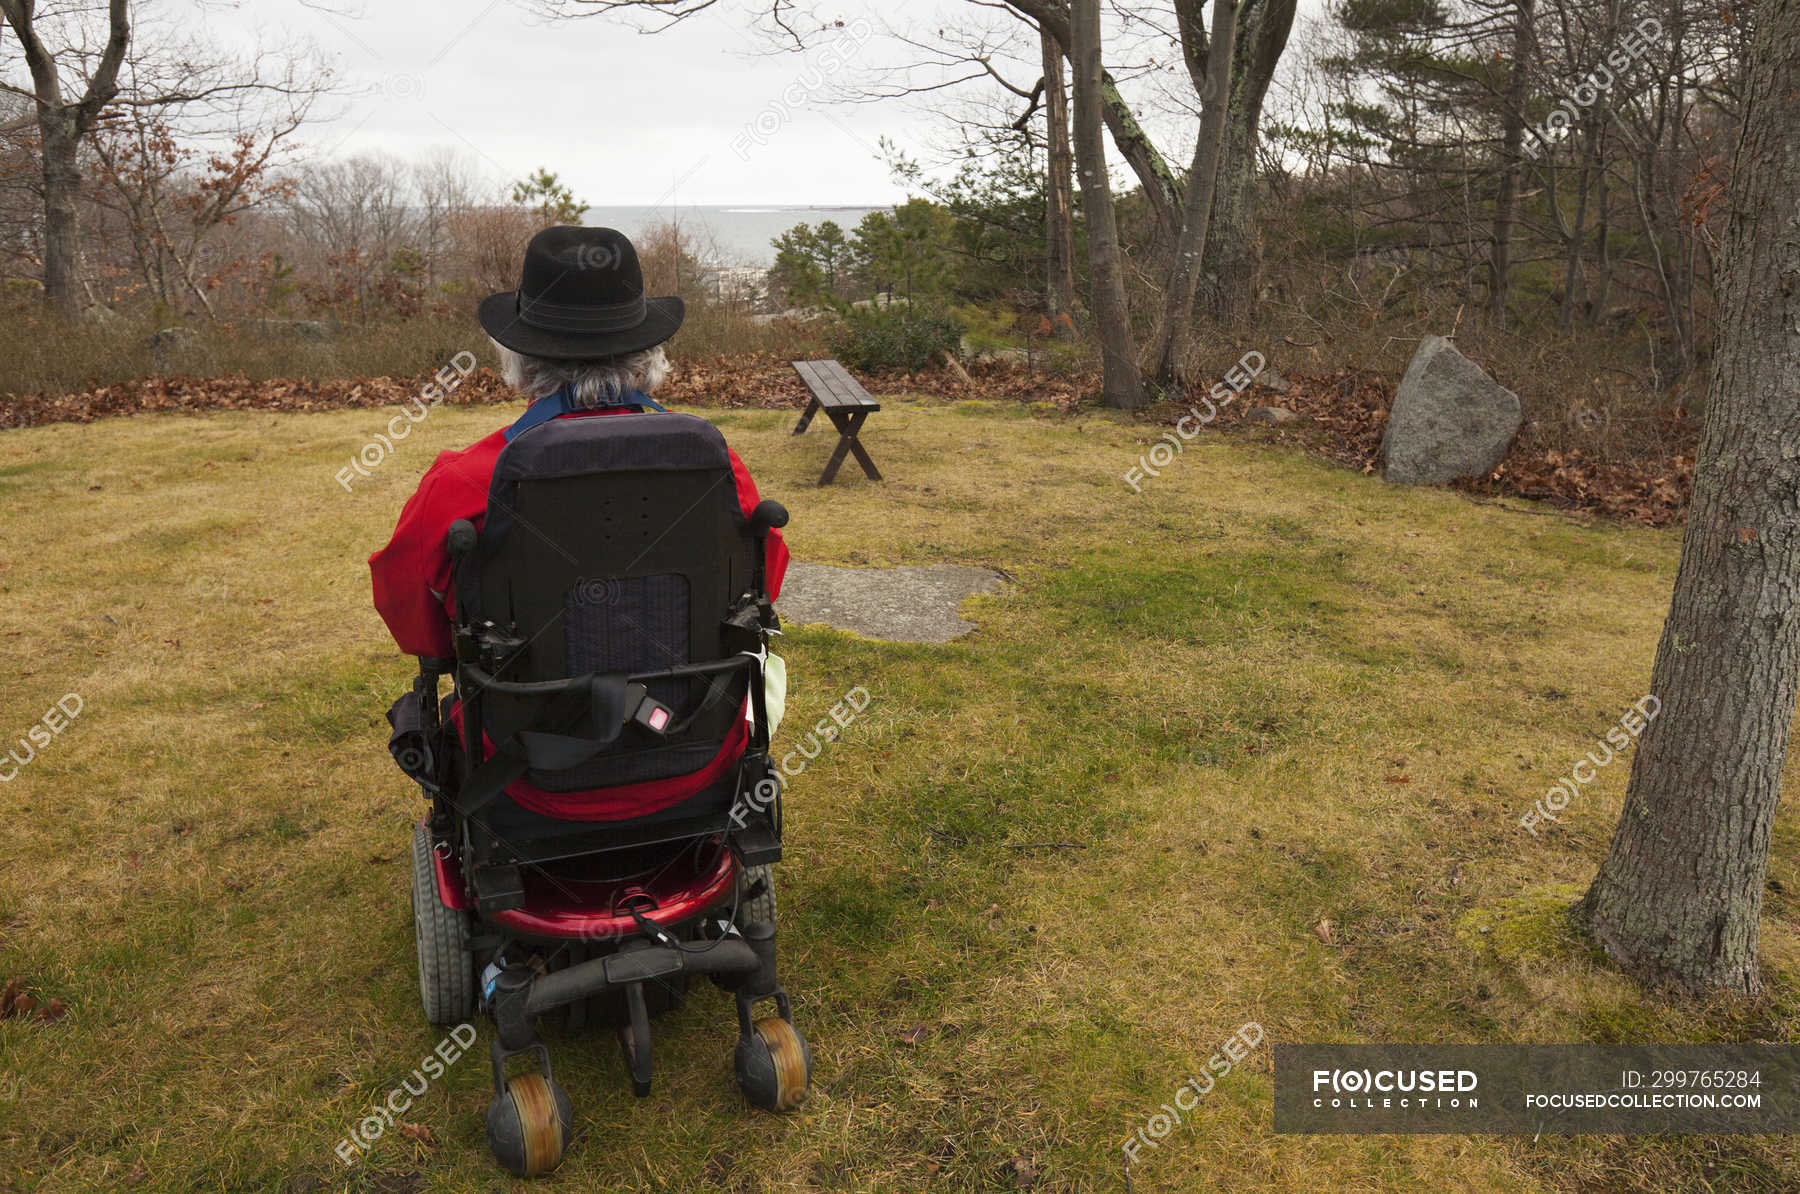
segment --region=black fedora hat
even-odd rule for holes
[[[490,295],[478,307],[479,322],[496,342],[514,351],[536,357],[584,360],[614,356],[647,349],[668,340],[682,324],[685,303],[678,296],[646,298],[638,256],[629,239],[615,229],[556,225],[534,235],[526,250],[519,289]]]

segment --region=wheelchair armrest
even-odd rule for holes
[[[477,533],[472,522],[466,519],[459,519],[452,523],[447,534],[446,542],[447,552],[453,561],[460,560],[472,551],[477,541]]]
[[[758,538],[765,538],[770,530],[785,527],[789,520],[789,512],[781,503],[772,499],[764,499],[753,510],[750,521],[751,533]]]

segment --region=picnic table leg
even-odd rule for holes
[[[835,410],[826,412],[839,432],[839,441],[818,482],[821,487],[831,483],[847,454],[853,454],[870,479],[878,481],[883,480],[866,450],[860,443],[858,433],[869,412],[861,411],[849,414],[841,414]]]
[[[804,433],[814,416],[820,408],[819,400],[815,397],[810,400],[801,417],[791,434],[797,436]]]
[[[848,422],[834,410],[827,413],[839,432],[839,438],[834,450],[818,481],[820,487],[830,484],[835,477],[854,440],[848,429]]]
[[[851,453],[859,463],[870,480],[879,481],[884,480],[861,442],[858,434],[862,420],[867,415],[859,415],[856,420],[856,427],[852,432],[848,440]]]

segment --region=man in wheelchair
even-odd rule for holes
[[[616,1026],[636,1093],[651,1089],[650,1013],[679,1005],[691,975],[704,974],[735,995],[738,1015],[737,1078],[752,1103],[775,1110],[798,1105],[810,1079],[810,1055],[776,976],[773,864],[780,857],[780,780],[767,755],[780,666],[767,652],[786,556],[781,505],[760,499],[747,470],[708,421],[665,411],[650,398],[669,370],[661,346],[682,323],[679,297],[646,297],[634,246],[612,229],[557,226],[530,241],[518,290],[488,297],[478,311],[509,383],[531,402],[522,418],[464,450],[440,454],[405,507],[390,543],[370,558],[375,603],[400,649],[419,658],[420,676],[390,712],[393,755],[431,803],[414,832],[412,896],[422,1004],[433,1024],[458,1024],[483,1009],[494,1019],[489,1142],[501,1164],[517,1174],[546,1173],[560,1161],[573,1116],[533,1025],[538,1014],[565,1007],[571,1023]],[[507,1077],[508,1059],[529,1053],[536,1069]],[[761,1000],[774,1000],[776,1016],[752,1017]]]

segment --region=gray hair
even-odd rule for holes
[[[664,383],[671,369],[662,346],[618,356],[588,360],[540,358],[521,354],[495,342],[503,378],[514,389],[534,403],[566,386],[573,388],[573,406],[582,409],[618,404],[634,390],[648,396]]]

